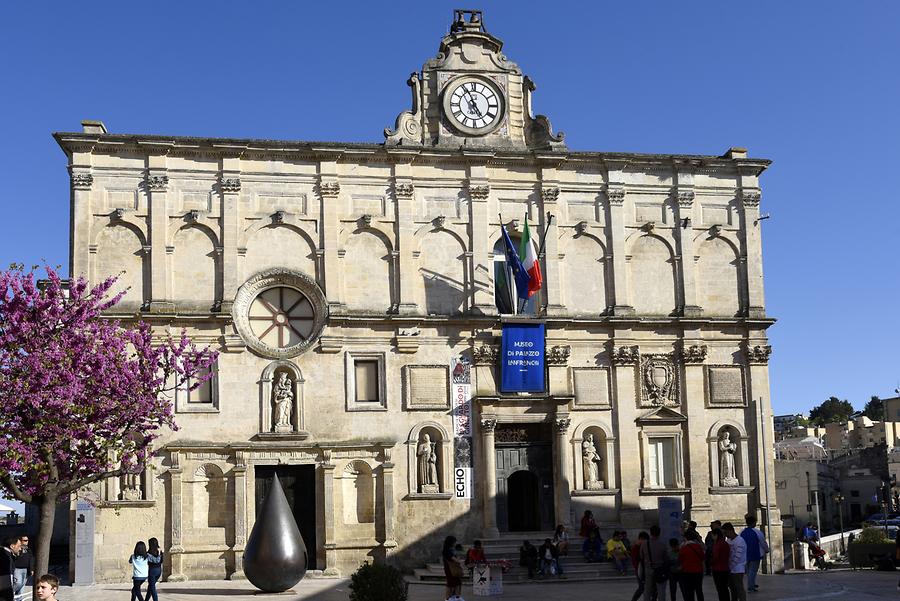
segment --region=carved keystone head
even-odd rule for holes
[[[189,211],[185,214],[185,218],[187,222],[193,223],[197,222],[199,218],[199,214],[200,214],[199,210],[194,209]]]
[[[720,235],[723,229],[723,226],[719,224],[715,224],[710,227],[709,231],[710,237],[716,237]]]
[[[360,228],[366,228],[371,226],[373,218],[372,214],[363,214],[358,220],[358,224]]]
[[[642,229],[646,232],[649,233],[653,231],[655,229],[656,225],[654,221],[648,221],[642,225]]]
[[[582,220],[575,224],[575,231],[577,235],[583,235],[587,230],[588,226],[587,222]]]
[[[274,212],[271,216],[272,222],[276,224],[283,223],[284,221],[285,213],[282,209]]]
[[[439,215],[433,219],[432,223],[436,229],[443,229],[446,221],[446,215]]]
[[[112,219],[116,220],[120,220],[124,217],[125,213],[125,209],[123,208],[115,208],[112,212],[110,216]]]

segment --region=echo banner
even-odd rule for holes
[[[545,392],[545,327],[543,323],[508,323],[502,325],[502,338],[500,367],[501,373],[501,392],[507,393],[518,392]]]

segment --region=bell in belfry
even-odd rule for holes
[[[305,575],[308,559],[306,547],[279,480],[276,475],[258,513],[258,517],[248,540],[243,556],[244,573],[249,581],[255,586],[265,592],[284,592],[301,580]]]

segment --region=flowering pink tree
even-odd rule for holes
[[[15,498],[41,508],[35,552],[37,574],[46,573],[56,505],[69,494],[100,480],[142,471],[151,453],[151,444],[165,426],[175,430],[171,402],[164,393],[189,380],[196,387],[205,379],[218,353],[196,347],[183,335],[155,344],[150,326],[144,323],[127,328],[101,314],[117,303],[124,293],[109,297],[115,277],[91,287],[83,277],[72,281],[68,289],[57,273],[47,266],[47,279],[38,286],[33,272],[14,269],[0,273],[0,487]]]

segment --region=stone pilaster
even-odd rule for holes
[[[175,307],[169,287],[168,268],[168,246],[167,233],[169,214],[167,194],[169,186],[165,156],[151,155],[148,160],[148,168],[145,181],[145,189],[148,196],[150,219],[150,247],[151,294],[150,310],[154,313],[174,313]]]
[[[695,317],[701,315],[701,309],[699,305],[696,277],[696,267],[693,234],[695,195],[693,187],[693,175],[689,173],[678,172],[678,185],[674,191],[677,206],[676,227],[676,237],[678,244],[678,252],[681,258],[680,265],[680,279],[682,287],[681,301],[683,305],[683,315],[687,317]]]
[[[240,226],[240,205],[239,201],[241,188],[240,169],[240,158],[222,158],[219,186],[221,202],[221,223],[222,257],[221,263],[223,288],[221,311],[225,313],[230,312],[239,284],[238,257],[238,242]]]
[[[381,468],[383,491],[382,501],[383,513],[382,517],[384,525],[384,541],[383,543],[387,556],[398,546],[394,533],[394,469],[395,465],[391,460],[392,447],[383,448],[384,458]]]
[[[637,417],[636,401],[639,392],[636,388],[636,376],[635,371],[639,366],[638,346],[616,343],[611,356],[614,397],[613,406],[617,409],[612,413],[618,442],[618,451],[620,476],[618,480],[621,490],[621,504],[620,519],[623,526],[629,528],[643,527],[643,517],[640,507],[639,487],[641,480],[641,452],[638,434],[635,430],[635,421]]]
[[[397,275],[399,282],[399,293],[398,310],[401,315],[418,314],[416,299],[417,272],[415,259],[413,255],[414,248],[415,208],[415,188],[412,178],[412,171],[409,162],[395,163],[393,168],[395,205],[395,219],[397,224],[398,246],[399,253]]]
[[[339,574],[337,567],[337,555],[335,531],[334,498],[334,478],[335,464],[331,462],[331,450],[325,450],[323,462],[321,466],[323,475],[323,485],[324,533],[325,539],[323,543],[325,554],[325,573],[330,576]]]
[[[761,194],[758,188],[745,188],[738,191],[738,195],[741,202],[743,221],[743,226],[741,230],[745,239],[745,269],[747,280],[747,313],[749,317],[765,317],[765,312],[760,223],[759,218],[760,214],[759,209]]]
[[[554,216],[547,229],[546,234],[540,231],[536,237],[539,244],[543,240],[544,248],[544,256],[541,266],[544,279],[544,288],[546,296],[546,311],[548,316],[561,315],[565,313],[565,309],[562,299],[559,253],[559,241],[558,221],[560,216],[558,212],[557,203],[560,193],[556,167],[541,167],[541,186],[540,190],[542,213],[537,223],[547,226],[546,222],[548,213]]]
[[[234,529],[235,537],[233,549],[235,572],[230,575],[230,580],[242,580],[246,578],[243,569],[243,554],[246,544],[247,534],[246,530],[247,522],[247,508],[246,504],[247,492],[247,466],[240,462],[232,470],[234,481]]]
[[[321,210],[323,234],[322,239],[324,254],[324,269],[321,280],[323,284],[329,307],[340,308],[343,304],[343,295],[341,274],[342,270],[338,254],[338,239],[340,228],[339,216],[341,207],[339,205],[340,185],[337,179],[337,167],[336,162],[328,161],[322,161],[319,166],[319,181],[318,190],[321,201]]]
[[[753,438],[751,442],[756,451],[753,455],[755,463],[753,467],[751,484],[756,487],[756,497],[753,504],[757,510],[761,525],[765,528],[767,513],[773,528],[766,532],[772,555],[772,561],[776,571],[780,571],[783,564],[783,540],[780,515],[776,499],[774,472],[774,430],[768,371],[768,363],[772,348],[764,341],[758,342],[750,340],[747,349],[747,358],[749,365],[749,374],[747,386],[754,424],[747,424],[747,429]],[[766,559],[764,568],[768,571],[768,563]]]
[[[493,296],[494,292],[491,286],[486,285],[487,281],[493,279],[494,271],[491,238],[492,220],[488,214],[488,201],[491,191],[487,176],[487,168],[482,165],[471,165],[469,169],[467,191],[469,202],[470,247],[472,251],[473,277],[473,309],[476,314],[491,315],[497,314]]]
[[[711,503],[709,491],[710,483],[710,458],[708,446],[698,443],[706,437],[707,421],[707,413],[705,399],[704,366],[708,351],[707,347],[696,340],[692,341],[684,340],[681,356],[684,371],[682,409],[687,418],[685,439],[693,442],[686,445],[688,452],[687,460],[690,476],[689,486],[691,490],[690,505],[690,518],[700,524],[708,524],[713,518],[711,514]],[[699,336],[699,331],[695,331],[690,334],[695,338]]]
[[[634,308],[628,295],[625,244],[624,206],[626,193],[624,185],[613,180],[613,177],[621,177],[621,172],[614,172],[611,165],[610,170],[610,180],[606,189],[606,195],[608,203],[612,254],[613,310],[615,315],[634,315]]]
[[[166,581],[172,582],[187,581],[183,568],[183,558],[184,548],[182,542],[183,531],[182,484],[183,470],[180,465],[179,456],[176,452],[171,454],[172,465],[168,471],[170,480],[169,509],[171,528],[169,535],[169,551],[171,566],[171,572]]]
[[[484,481],[483,514],[483,537],[488,538],[495,538],[499,536],[499,531],[497,527],[496,495],[497,497],[496,472],[495,436],[494,430],[497,424],[496,418],[490,417],[482,417],[480,424],[482,436],[483,473]]]
[[[71,181],[71,217],[70,226],[71,248],[89,248],[91,221],[89,216],[93,213],[91,209],[91,193],[94,178],[91,172],[91,155],[87,153],[73,153],[72,160],[69,168]],[[70,257],[70,273],[73,278],[79,275],[89,276],[89,254],[81,252],[71,252]]]
[[[567,435],[571,421],[568,413],[558,413],[555,419],[556,444],[555,446],[556,464],[554,472],[555,486],[555,497],[556,523],[569,527],[571,523],[571,489],[569,475],[567,445]]]

